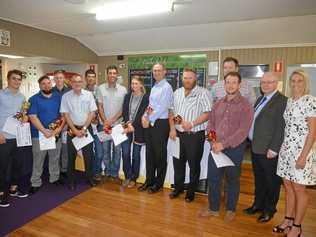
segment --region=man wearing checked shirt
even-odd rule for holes
[[[148,128],[145,135],[146,137],[146,182],[137,190],[144,191],[148,190],[148,193],[156,193],[160,191],[163,186],[167,168],[167,144],[170,130],[169,121],[169,113],[173,106],[173,91],[171,86],[165,78],[166,73],[166,69],[164,65],[160,63],[156,63],[153,67],[153,76],[156,82],[150,93],[148,110],[142,118],[142,124],[144,128]]]

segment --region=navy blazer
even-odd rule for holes
[[[132,124],[135,130],[134,133],[131,133],[127,135],[131,138],[130,136],[133,136],[133,141],[137,142],[138,143],[145,143],[144,134],[145,129],[142,126],[141,119],[147,108],[149,103],[149,96],[146,94],[144,94],[143,98],[137,111],[136,114],[135,118]],[[122,113],[124,123],[129,121],[129,105],[131,96],[131,92],[130,92],[124,96],[123,107]]]

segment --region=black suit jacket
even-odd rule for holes
[[[149,96],[146,94],[145,94],[142,99],[142,100],[138,109],[134,120],[132,124],[135,130],[133,134],[128,134],[128,136],[134,136],[133,139],[135,142],[139,143],[143,143],[145,142],[144,137],[144,130],[145,130],[142,126],[141,122],[141,118],[145,112],[146,108],[148,107],[149,101]],[[122,113],[124,123],[125,122],[129,121],[129,104],[131,96],[131,93],[129,93],[125,96],[123,104],[123,108]]]
[[[278,153],[282,144],[284,138],[284,134],[285,122],[283,116],[286,106],[287,102],[287,98],[279,92],[277,91],[270,100],[263,108],[257,116],[254,122],[254,130],[252,144],[252,149],[253,153],[260,154],[266,154],[269,148],[273,151]],[[261,100],[263,95],[256,100],[255,108]]]

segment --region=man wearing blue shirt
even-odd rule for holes
[[[40,89],[40,92],[32,96],[29,100],[31,106],[28,112],[31,123],[32,146],[33,158],[33,166],[31,180],[31,186],[30,193],[33,194],[39,190],[42,184],[41,177],[43,171],[43,167],[46,155],[48,154],[49,160],[49,171],[50,175],[49,179],[50,183],[60,184],[59,178],[60,172],[59,160],[61,148],[61,139],[58,138],[65,123],[63,118],[62,123],[54,130],[49,130],[49,124],[56,122],[57,119],[62,119],[59,111],[60,108],[61,98],[59,94],[52,91],[52,83],[48,76],[41,76],[38,81]],[[46,138],[56,137],[56,148],[54,149],[45,150],[41,149],[39,140],[40,132]]]
[[[142,118],[142,123],[144,128],[148,128],[146,136],[146,182],[137,190],[144,191],[148,190],[148,193],[155,193],[160,191],[163,187],[167,166],[167,145],[170,129],[168,117],[173,105],[173,91],[171,86],[165,78],[166,73],[166,69],[164,65],[160,63],[156,63],[153,67],[153,76],[156,82],[150,93],[149,106],[146,113]]]
[[[8,87],[0,91],[0,155],[1,153],[0,162],[0,207],[8,207],[11,205],[8,201],[8,195],[17,197],[21,198],[29,196],[18,188],[19,178],[21,169],[21,160],[18,156],[18,150],[16,142],[16,136],[3,131],[3,128],[8,118],[13,117],[17,112],[21,110],[22,105],[25,98],[23,94],[19,91],[22,81],[22,72],[18,70],[12,70],[7,73]]]

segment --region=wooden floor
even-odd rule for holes
[[[198,217],[198,212],[202,209],[207,207],[207,196],[198,194],[195,202],[189,204],[185,203],[182,196],[178,199],[170,200],[168,196],[169,190],[167,189],[157,194],[151,195],[144,193],[140,193],[135,189],[124,189],[117,184],[107,182],[87,191],[25,225],[21,228],[13,232],[8,236],[70,236],[74,237],[81,236],[89,236],[93,237],[100,236],[128,237],[133,236],[201,236],[205,237],[222,236],[244,237],[249,236],[261,237],[266,236],[284,236],[271,233],[272,227],[277,224],[282,220],[284,208],[284,198],[283,191],[278,207],[278,211],[273,220],[266,224],[257,224],[255,218],[246,216],[241,213],[242,209],[249,206],[252,202],[253,180],[250,169],[247,167],[243,169],[241,181],[241,191],[236,220],[228,225],[223,222],[224,211],[219,218],[206,219]],[[303,225],[304,237],[316,237],[316,190],[310,190],[311,196],[311,202]]]

